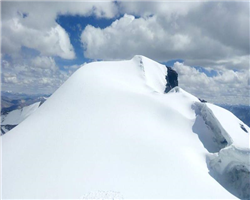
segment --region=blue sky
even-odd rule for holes
[[[2,2],[2,33],[1,64],[2,90],[7,91],[29,93],[53,93],[74,71],[88,63],[93,61],[131,59],[135,55],[144,55],[163,64],[173,67],[178,73],[180,86],[189,92],[200,97],[216,103],[249,104],[249,2],[174,2],[167,1],[163,2],[110,2]]]
[[[95,16],[91,16],[87,17],[78,16],[60,15],[56,20],[56,22],[62,26],[66,31],[69,35],[70,41],[74,48],[76,55],[76,59],[70,60],[60,59],[60,57],[57,58],[57,62],[59,66],[78,64],[79,65],[86,62],[90,62],[94,59],[89,59],[84,57],[83,55],[84,51],[83,45],[82,45],[80,40],[81,34],[84,28],[89,24],[97,28],[106,28],[106,27],[111,25],[111,24],[114,20],[114,18],[108,19],[104,18],[96,18]]]
[[[76,65],[80,65],[83,63],[87,63],[92,62],[98,60],[102,60],[100,59],[90,59],[83,56],[84,52],[84,48],[80,40],[81,34],[87,25],[91,25],[97,28],[99,28],[103,29],[111,25],[113,21],[122,17],[123,16],[117,16],[113,18],[109,19],[104,18],[98,18],[94,16],[84,17],[80,16],[60,15],[59,15],[56,20],[57,23],[63,27],[68,34],[69,36],[70,41],[74,48],[76,56],[76,58],[68,60],[69,59],[64,59],[58,56],[54,58],[58,66],[62,70],[66,70],[62,67],[67,66]],[[22,46],[22,50],[21,52],[24,56],[28,57],[26,56],[34,57],[39,55],[39,51]],[[173,67],[174,63],[177,62],[183,63],[185,61],[182,59],[172,59],[161,63],[167,66]],[[201,72],[203,72],[209,76],[213,76],[216,75],[216,71],[212,70],[213,71],[209,71],[202,67],[194,66],[192,67],[194,67]],[[5,59],[8,59],[8,55],[7,55]]]
[[[98,18],[94,16],[85,17],[79,16],[59,15],[56,21],[59,24],[65,29],[69,36],[71,44],[73,45],[76,54],[76,58],[71,60],[63,59],[59,57],[56,58],[56,61],[59,67],[61,67],[61,68],[66,65],[75,65],[73,64],[81,65],[82,63],[95,61],[96,60],[102,60],[100,59],[90,59],[83,56],[84,52],[84,48],[80,40],[81,34],[83,30],[87,25],[91,25],[97,28],[99,28],[103,29],[111,25],[113,21],[122,17],[123,16],[117,16],[113,18],[109,19]],[[180,59],[172,59],[174,60],[169,60],[165,62],[161,62],[161,63],[172,67],[176,61],[184,63],[184,60]],[[203,67],[199,69],[202,70],[209,75],[211,74],[206,70],[205,71]]]

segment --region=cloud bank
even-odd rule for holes
[[[41,55],[50,56],[58,56],[65,59],[75,59],[75,53],[73,47],[70,42],[69,36],[61,26],[55,22],[59,15],[71,15],[88,16],[92,15],[97,17],[110,18],[115,16],[118,11],[113,2],[108,1],[103,3],[93,2],[83,2],[85,3],[76,2],[72,3],[68,2],[26,2],[2,2],[2,53],[18,55],[22,46],[31,48],[41,52]]]
[[[122,12],[127,13],[122,17],[111,24],[111,26],[101,29],[90,25],[85,28],[81,36],[81,40],[85,48],[84,56],[94,59],[105,59],[109,60],[116,59],[127,59],[132,57],[136,54],[141,54],[150,57],[155,60],[164,62],[171,59],[184,59],[187,64],[209,67],[214,66],[226,65],[230,68],[230,63],[237,62],[237,67],[247,68],[245,59],[249,54],[249,7],[247,2],[228,2],[178,3],[164,2],[160,3],[144,2],[121,2],[120,5]],[[136,18],[133,15],[141,17]],[[226,62],[229,58],[230,62]]]
[[[243,71],[223,70],[218,70],[217,75],[213,76],[209,76],[205,73],[193,67],[188,66],[182,63],[176,62],[173,67],[174,70],[176,70],[179,76],[178,77],[180,87],[200,98],[206,100],[210,102],[221,104],[221,103],[226,104],[236,104],[249,105],[249,101],[250,97],[249,93],[250,89],[250,84],[249,80],[250,74],[250,70],[246,71],[242,70]]]
[[[17,92],[21,92],[29,94],[33,94],[37,93],[44,94],[50,94],[64,82],[68,78],[69,74],[60,70],[56,64],[54,59],[52,57],[44,56],[39,56],[29,60],[15,63],[11,63],[7,61],[2,61],[2,70],[5,72],[1,74],[3,87],[5,91],[13,91],[13,88]]]

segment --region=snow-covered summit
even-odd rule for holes
[[[219,111],[219,107],[206,103],[202,103],[194,96],[177,86],[165,94],[167,70],[165,66],[143,56],[136,56],[132,59],[124,61],[96,62],[85,65],[72,75],[34,114],[25,120],[18,126],[2,137],[3,164],[2,169],[3,198],[41,198],[88,198],[90,193],[92,198],[106,198],[102,195],[115,194],[123,198],[181,198],[198,199],[205,198],[230,199],[238,197],[245,198],[249,195],[248,181],[249,173],[249,147],[246,142],[249,138],[249,134],[243,130],[242,125],[246,130],[250,130],[243,122],[223,111]],[[231,126],[228,130],[226,123],[226,118]]]

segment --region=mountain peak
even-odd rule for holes
[[[248,183],[246,177],[249,172],[249,163],[245,162],[250,149],[241,143],[248,138],[247,133],[240,128],[240,124],[246,125],[237,118],[226,113],[219,115],[217,111],[217,106],[199,102],[197,98],[177,86],[165,93],[167,81],[168,70],[165,66],[143,56],[136,56],[132,59],[124,61],[114,61],[96,62],[85,65],[77,71],[33,114],[12,130],[2,136],[3,166],[3,198],[34,198],[79,198],[91,192],[104,191],[114,191],[120,194],[125,198],[224,198],[247,197],[248,191],[244,189]],[[220,186],[217,181],[233,178],[237,174],[236,181],[231,181],[233,190],[222,182]],[[226,121],[222,119],[229,119],[230,128],[226,128]],[[234,139],[236,135],[242,139]],[[208,173],[209,169],[212,175]]]

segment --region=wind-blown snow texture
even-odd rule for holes
[[[249,188],[247,179],[249,175],[249,134],[241,129],[240,123],[249,128],[229,112],[223,109],[208,103],[201,103],[197,98],[178,87],[173,88],[169,93],[164,93],[166,84],[167,67],[142,56],[135,56],[132,60],[124,61],[91,63],[82,67],[67,80],[36,112],[7,134],[2,137],[3,165],[3,198],[87,198],[89,193],[92,199],[96,193],[97,198],[103,198],[100,194],[108,195],[110,194],[125,198],[206,198],[229,199],[249,196]]]

